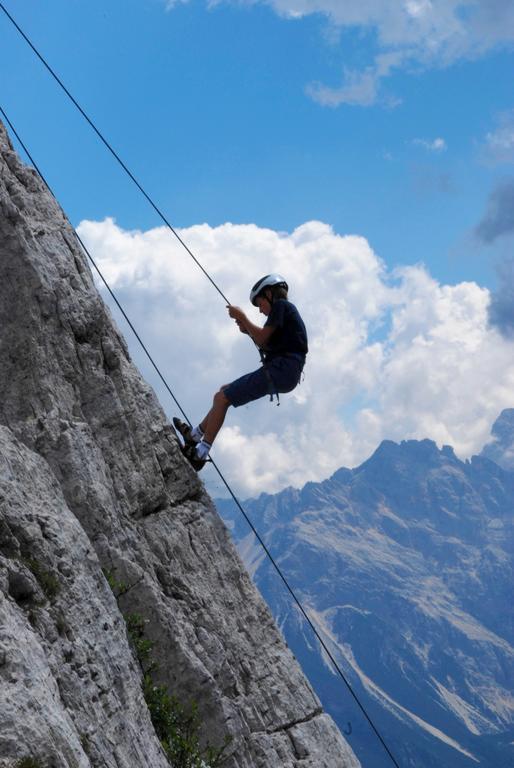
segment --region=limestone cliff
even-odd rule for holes
[[[181,455],[175,435],[153,393],[132,364],[125,345],[94,285],[89,267],[62,212],[33,170],[21,164],[0,124],[0,640],[0,768],[14,766],[30,755],[43,767],[162,768],[169,765],[153,727],[142,691],[142,672],[130,645],[123,616],[132,613],[145,618],[145,638],[153,643],[159,683],[183,701],[198,702],[204,740],[216,745],[231,736],[226,768],[282,767],[353,768],[359,764],[311,689],[245,571],[203,485]],[[125,585],[116,599],[105,577],[106,572]]]

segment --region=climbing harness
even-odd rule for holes
[[[270,401],[272,404],[275,396],[277,400],[276,406],[280,406],[279,394],[268,367],[264,361],[263,366],[265,375],[268,381],[269,389]]]

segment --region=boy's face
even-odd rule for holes
[[[262,294],[256,298],[257,306],[260,313],[266,316],[270,315],[271,308],[270,295],[271,297],[270,291],[266,291],[266,295]]]
[[[271,310],[271,305],[266,297],[267,296],[259,296],[254,300],[257,302],[257,306],[261,315],[264,315],[268,316]]]

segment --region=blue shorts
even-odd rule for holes
[[[268,362],[260,368],[235,380],[223,388],[224,393],[232,406],[238,407],[271,394],[291,392],[299,383],[305,360],[300,355],[298,357],[278,357]]]

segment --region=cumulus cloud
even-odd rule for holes
[[[514,234],[514,178],[509,178],[501,181],[492,191],[489,198],[486,212],[476,229],[476,235],[480,241],[486,244],[491,244],[502,236]]]
[[[229,410],[227,421],[215,444],[214,455],[240,495],[252,495],[327,477],[340,466],[354,466],[366,459],[382,439],[428,438],[453,445],[462,457],[480,450],[499,411],[513,405],[514,360],[512,343],[488,323],[489,292],[473,283],[448,286],[438,284],[421,265],[390,273],[363,237],[338,235],[327,224],[311,221],[286,234],[252,225],[193,226],[179,233],[232,302],[243,306],[257,323],[263,320],[248,302],[248,290],[257,277],[274,270],[285,274],[291,285],[291,300],[299,306],[308,328],[311,343],[304,382],[293,393],[282,396],[280,408],[265,399],[242,408]],[[192,422],[202,419],[218,386],[258,366],[257,351],[227,316],[223,301],[168,230],[124,231],[111,218],[101,222],[83,221],[78,230],[158,361]],[[134,342],[132,353],[171,416],[175,409]],[[215,476],[206,469],[203,474],[214,493],[218,493]]]

